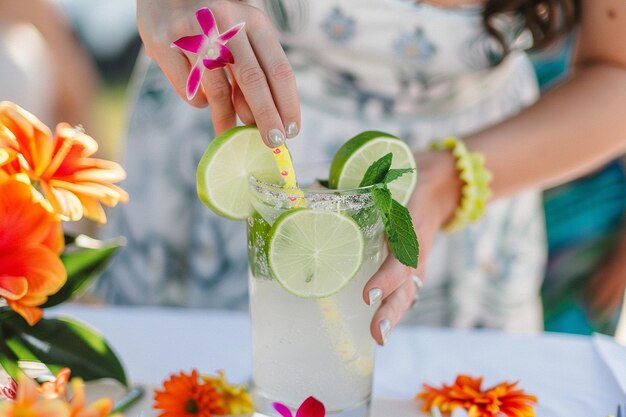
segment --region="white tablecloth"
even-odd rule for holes
[[[519,380],[522,388],[538,397],[537,415],[556,417],[603,417],[614,412],[618,402],[626,403],[626,348],[603,336],[587,337],[557,334],[520,335],[487,330],[473,331],[412,327],[399,327],[394,329],[387,345],[377,351],[374,385],[374,417],[399,417],[419,415],[413,398],[425,382],[432,384],[451,383],[458,373],[485,377],[485,386],[499,382]],[[50,315],[67,315],[89,324],[103,333],[122,359],[132,382],[157,386],[172,373],[196,368],[202,373],[212,373],[222,368],[233,383],[247,381],[251,377],[249,320],[246,314],[222,311],[134,307],[94,307],[67,305],[50,311]]]

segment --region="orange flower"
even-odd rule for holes
[[[67,403],[61,399],[48,399],[38,396],[38,387],[36,382],[22,375],[19,381],[17,392],[17,397],[15,401],[0,401],[0,417],[70,417],[70,409]]]
[[[164,381],[163,385],[164,391],[155,390],[155,409],[164,410],[158,417],[210,417],[216,415],[226,415],[227,411],[222,397],[211,383],[199,383],[197,370],[194,369],[190,376],[182,372],[178,375],[171,375],[169,380]]]
[[[109,398],[102,398],[95,401],[88,405],[86,403],[84,388],[84,381],[80,378],[74,378],[71,380],[72,394],[72,398],[70,402],[70,412],[69,417],[108,417],[113,407],[113,401]],[[117,414],[110,417],[117,416],[120,414]]]
[[[33,115],[11,102],[1,102],[0,107],[0,148],[6,149],[0,156],[1,169],[11,174],[21,172],[26,174],[44,194],[56,212],[61,215],[63,220],[78,220],[84,216],[101,223],[107,222],[101,203],[111,207],[120,202],[127,202],[128,196],[126,192],[113,184],[124,179],[126,174],[118,163],[90,157],[98,150],[97,142],[89,136],[65,123],[58,123],[54,137],[47,127]]]
[[[518,382],[512,383],[505,382],[483,391],[481,390],[482,378],[475,378],[465,375],[458,375],[453,385],[444,385],[440,388],[436,388],[424,383],[424,391],[418,393],[416,398],[423,400],[422,410],[429,413],[433,407],[438,407],[442,413],[450,414],[456,407],[461,407],[467,410],[469,417],[497,417],[500,413],[512,417],[535,417],[535,412],[532,406],[537,400],[536,396],[525,394],[522,389],[516,389]]]
[[[22,316],[32,326],[44,315],[38,306],[47,301],[48,296],[57,292],[66,281],[66,272],[59,257],[64,245],[63,234],[58,217],[45,208],[43,198],[31,187],[27,178],[22,174],[10,176],[0,170],[0,297],[5,299],[10,308]]]
[[[42,383],[39,388],[39,392],[44,398],[49,399],[57,398],[61,397],[62,398],[66,396],[67,389],[67,385],[71,372],[70,368],[63,368],[58,371],[53,381],[47,381]]]

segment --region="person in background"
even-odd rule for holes
[[[36,115],[49,126],[54,126],[61,121],[83,126],[88,132],[97,137],[93,132],[94,121],[93,108],[98,85],[98,75],[90,58],[84,49],[74,36],[71,28],[56,5],[51,0],[29,0],[27,1],[0,1],[0,65],[2,75],[0,79],[0,100],[12,101]]]
[[[599,332],[614,335],[626,284],[626,230],[624,226],[626,210],[626,171],[624,158],[620,157],[586,176],[547,190],[543,192],[548,254],[546,275],[542,288],[545,330],[550,331],[584,334]],[[530,56],[536,71],[540,88],[543,94],[567,76],[574,38],[570,36],[541,52]]]
[[[110,233],[127,235],[130,247],[99,282],[99,290],[110,302],[169,304],[223,308],[246,307],[246,261],[243,225],[215,218],[196,199],[194,170],[209,137],[235,125],[237,116],[245,123],[256,122],[266,143],[274,146],[298,134],[289,144],[298,167],[299,161],[327,159],[348,137],[367,129],[385,130],[402,138],[415,148],[420,177],[410,205],[421,246],[420,268],[414,272],[390,258],[364,288],[364,303],[371,288],[382,288],[383,298],[372,322],[372,335],[380,344],[403,315],[407,322],[464,327],[493,327],[521,332],[542,329],[540,290],[546,255],[539,188],[549,187],[595,169],[626,149],[626,121],[620,113],[626,94],[626,52],[613,41],[625,37],[626,4],[613,0],[509,1],[307,0],[261,2],[267,13],[245,2],[218,0],[138,0],[138,24],[147,52],[163,70],[150,63],[141,83],[130,128],[127,162],[132,203],[123,209]],[[233,87],[223,71],[205,71],[200,92],[190,103],[198,108],[209,104],[211,111],[192,109],[185,100],[185,84],[193,57],[169,47],[173,40],[200,32],[194,13],[199,7],[211,7],[222,30],[245,20],[245,34],[229,41],[236,62],[230,68],[238,87]],[[429,143],[450,135],[462,136],[469,149],[485,156],[487,168],[493,173],[493,197],[481,221],[451,235],[437,232],[452,219],[461,199],[461,181],[451,152],[428,150]],[[540,100],[533,70],[524,49],[546,46],[577,24],[576,73]],[[411,277],[417,274],[426,280],[419,302],[407,315],[417,289]]]

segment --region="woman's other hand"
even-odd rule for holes
[[[450,152],[430,151],[416,153],[416,161],[419,173],[417,186],[408,205],[420,246],[419,260],[417,270],[402,264],[390,254],[373,277],[366,284],[363,293],[364,301],[371,305],[381,302],[371,322],[370,331],[377,343],[384,345],[392,329],[413,305],[426,270],[428,256],[436,234],[451,217],[458,206],[461,194],[461,184],[454,158]]]

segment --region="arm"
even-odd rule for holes
[[[488,167],[494,175],[492,186],[495,198],[507,196],[528,188],[543,188],[555,185],[577,177],[626,152],[626,49],[620,39],[626,39],[626,2],[615,0],[582,0],[582,16],[575,60],[574,74],[570,79],[541,98],[538,102],[515,117],[465,139],[468,147],[485,155]]]
[[[626,39],[626,2],[618,0],[582,0],[582,19],[579,30],[574,75],[561,85],[542,97],[537,103],[510,119],[465,138],[465,142],[470,150],[485,154],[487,168],[492,172],[494,179],[491,185],[494,198],[506,197],[526,189],[548,187],[579,176],[626,152],[626,51],[621,40]],[[423,276],[430,248],[437,232],[451,217],[459,203],[462,186],[450,152],[425,151],[416,153],[417,164],[420,169],[420,180],[409,206],[420,243],[420,262],[416,274]],[[384,319],[391,320],[391,326],[395,325],[409,307],[416,289],[408,278],[414,272],[390,257],[366,286],[363,294],[365,301],[370,288],[381,288],[383,292],[383,303],[373,318],[371,332],[380,344],[383,339],[379,323]]]

